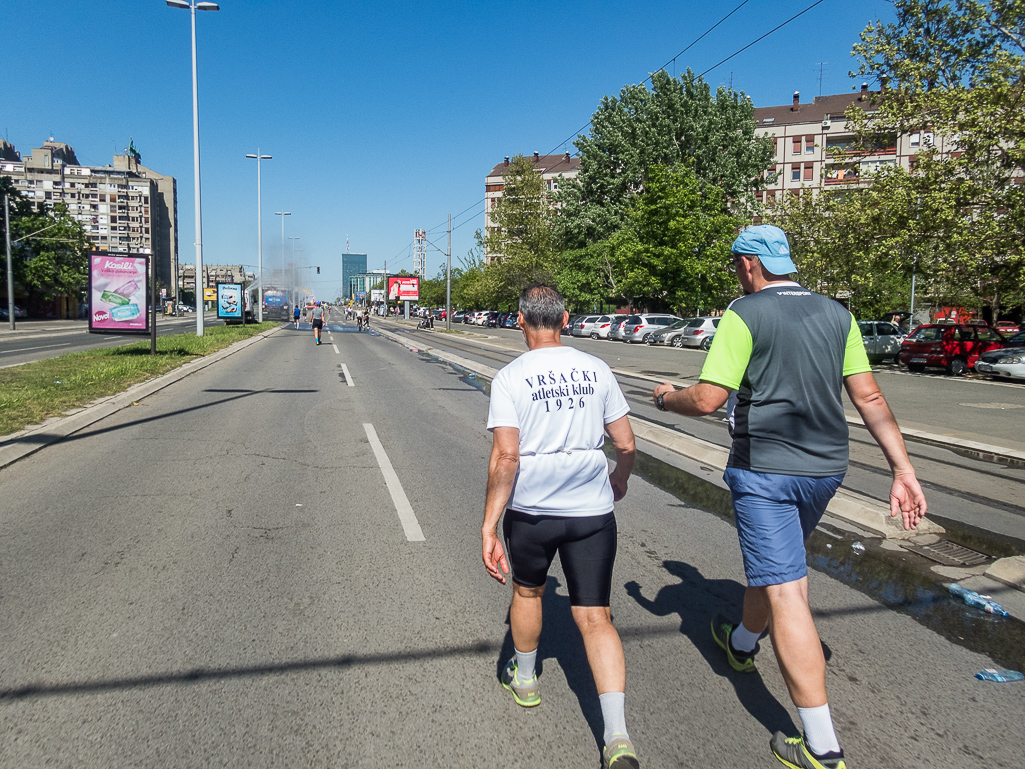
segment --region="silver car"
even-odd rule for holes
[[[615,316],[618,318],[623,318],[617,322],[613,322],[610,326],[608,334],[606,338],[609,340],[614,340],[621,341],[624,339],[623,332],[627,322],[632,316],[627,315],[623,316]]]
[[[679,348],[683,346],[683,334],[687,324],[694,318],[684,318],[673,323],[664,330],[650,335],[646,341],[648,345],[656,345],[660,344],[669,345]]]
[[[906,335],[900,327],[893,323],[885,321],[859,321],[858,326],[862,336],[868,358],[871,363],[877,363],[887,360],[897,362],[901,347],[901,343]]]
[[[688,347],[698,347],[706,352],[710,347],[721,318],[717,317],[706,316],[693,318],[687,325],[682,336],[682,345]]]
[[[995,377],[1006,377],[1014,379],[1025,379],[1025,333],[1018,333],[1007,340],[1008,347],[989,351],[982,354],[974,366],[976,372]]]
[[[637,342],[646,342],[650,335],[664,330],[673,323],[681,319],[674,315],[662,314],[649,314],[633,315],[624,323],[623,334],[623,341],[630,343]]]
[[[585,337],[590,335],[593,326],[600,316],[596,315],[589,315],[578,318],[573,324],[571,330],[571,335],[576,336]]]

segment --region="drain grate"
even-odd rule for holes
[[[945,540],[941,540],[932,544],[908,543],[901,543],[906,550],[916,553],[943,565],[950,566],[969,567],[982,565],[990,561],[992,557]]]

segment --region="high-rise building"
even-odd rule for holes
[[[355,275],[367,273],[367,254],[347,253],[342,253],[342,276],[341,285],[343,298],[347,299],[351,298],[350,291],[350,278]]]
[[[49,208],[64,202],[72,216],[81,222],[94,250],[102,252],[144,254],[152,256],[157,284],[167,288],[171,296],[177,296],[177,265],[178,257],[176,179],[141,166],[141,157],[132,144],[124,155],[114,155],[113,164],[103,167],[81,165],[71,145],[51,139],[23,159],[13,146],[5,141],[0,148],[0,175],[11,177],[14,185],[38,209]]]

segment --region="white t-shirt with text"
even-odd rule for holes
[[[519,467],[508,507],[524,513],[540,515],[583,516],[601,515],[613,511],[614,496],[608,477],[608,464],[603,450],[605,425],[628,414],[629,406],[610,368],[604,361],[574,348],[560,345],[527,352],[500,370],[493,380],[487,428],[514,427],[519,430]]]

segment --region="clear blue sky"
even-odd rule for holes
[[[473,231],[482,225],[484,175],[506,155],[573,151],[571,141],[604,96],[643,80],[740,3],[575,0],[463,2],[345,2],[330,0],[222,0],[220,12],[197,13],[205,263],[256,265],[256,163],[244,157],[259,150],[274,157],[262,164],[264,268],[281,264],[281,219],[273,212],[288,209],[284,233],[323,274],[308,283],[320,298],[334,298],[340,287],[340,259],[348,235],[352,252],[367,252],[369,268],[412,269],[411,244],[415,228],[430,229],[429,239],[444,250],[446,215],[471,210],[455,221],[453,265],[473,246]],[[104,166],[133,139],[146,166],[178,178],[179,260],[194,262],[190,13],[167,7],[163,0],[3,0],[4,93],[0,106],[0,131],[24,156],[51,136],[73,146],[81,163]],[[819,92],[819,63],[825,61],[821,93],[848,92],[861,81],[847,77],[856,66],[849,52],[869,20],[892,20],[892,6],[882,0],[829,0],[705,76],[713,86],[731,83],[760,106],[787,104],[798,89],[806,102]],[[678,59],[675,69],[702,72],[811,4],[815,0],[749,0],[745,7]],[[428,275],[444,267],[444,254],[428,249]]]

